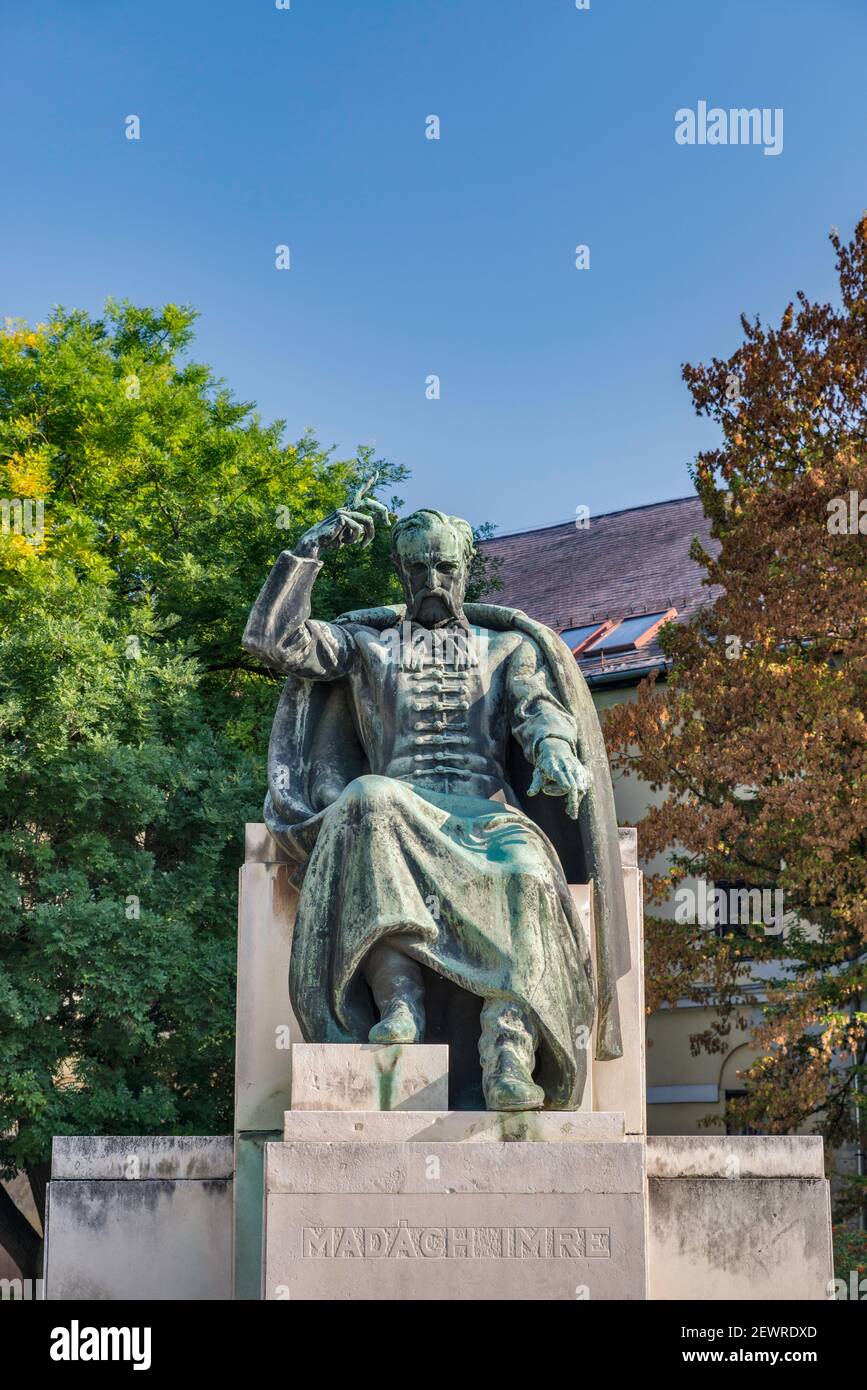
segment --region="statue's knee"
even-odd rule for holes
[[[535,846],[519,847],[509,863],[515,878],[520,881],[528,893],[547,890],[551,881],[551,867],[546,860],[541,860]]]
[[[360,807],[365,810],[384,807],[394,800],[396,785],[394,779],[374,774],[366,774],[354,779],[347,786],[342,794],[343,801]]]

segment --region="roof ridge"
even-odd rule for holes
[[[658,507],[667,506],[686,501],[701,501],[697,493],[682,497],[672,498],[603,513],[595,514],[595,520],[647,510]],[[539,526],[495,535],[477,543],[482,546],[503,539],[533,534],[574,524],[574,518],[568,518],[564,520]]]

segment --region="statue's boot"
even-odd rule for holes
[[[533,1082],[532,1075],[535,1062],[536,1033],[531,1021],[517,1005],[509,1001],[491,1000],[484,1005],[481,1012],[481,1032],[479,1050],[482,1066],[484,1096],[487,1109],[494,1111],[522,1111],[542,1108],[545,1098],[544,1090]]]
[[[416,1043],[422,1041],[425,1025],[424,986],[422,973],[419,964],[383,942],[371,951],[364,965],[364,974],[380,1013],[380,1021],[371,1028],[368,1036],[371,1043]]]

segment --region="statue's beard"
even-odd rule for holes
[[[463,620],[464,614],[460,595],[450,591],[442,590],[431,591],[426,589],[408,599],[407,618],[426,627],[434,627],[457,620]]]

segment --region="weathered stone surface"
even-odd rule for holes
[[[829,1185],[823,1178],[744,1178],[726,1180],[719,1178],[650,1178],[648,1263],[650,1272],[649,1297],[661,1300],[827,1300],[832,1267]]]
[[[821,1142],[814,1137],[655,1137],[606,1140],[609,1132],[622,1132],[622,1116],[563,1112],[505,1114],[403,1110],[390,1112],[288,1112],[286,1142],[266,1143],[265,1297],[336,1299],[644,1298],[645,1267],[652,1299],[825,1300],[832,1275],[829,1188],[821,1173]],[[223,1299],[230,1296],[232,1148],[230,1139],[132,1137],[56,1139],[48,1201],[45,1296],[50,1299]],[[235,1296],[258,1297],[257,1234],[250,1228],[244,1278]],[[649,1176],[648,1247],[644,1251],[645,1155]],[[254,1194],[252,1184],[249,1220],[257,1225],[262,1202]],[[263,1136],[242,1136],[250,1151],[262,1152]]]
[[[433,1180],[424,1146],[413,1143],[273,1143],[266,1146],[266,1194],[322,1194],[466,1192],[484,1191],[541,1194],[548,1192],[579,1193],[642,1193],[645,1174],[643,1142],[628,1139],[618,1142],[581,1144],[544,1143],[476,1144],[454,1143],[438,1146],[436,1169],[441,1176]]]
[[[828,1281],[833,1277],[829,1186],[823,1175],[823,1147],[819,1136],[654,1137],[648,1139],[650,1297],[661,1299],[718,1300],[827,1299]]]
[[[262,1245],[264,1206],[264,1152],[266,1143],[280,1140],[279,1132],[239,1133],[235,1140],[235,1176],[233,1184],[234,1224],[233,1259],[233,1297],[237,1300],[257,1300],[261,1298],[262,1274]]]
[[[257,862],[261,863],[288,862],[288,856],[286,852],[273,837],[264,823],[258,822],[245,823],[245,863]]]
[[[744,1178],[824,1178],[823,1144],[820,1136],[708,1136],[649,1136],[647,1143],[647,1169],[649,1177],[686,1179],[691,1178],[723,1179]]]
[[[595,1114],[587,1112],[494,1112],[486,1111],[418,1112],[406,1110],[389,1112],[335,1111],[287,1111],[284,1117],[283,1140],[307,1142],[464,1142],[614,1142],[624,1137],[623,1114]]]
[[[55,1136],[52,1146],[51,1179],[161,1179],[166,1180],[227,1179],[233,1176],[233,1148],[231,1136],[156,1136]]]
[[[623,878],[629,934],[630,968],[617,982],[616,991],[619,1003],[623,1052],[622,1057],[594,1065],[592,1073],[592,1110],[597,1111],[624,1111],[627,1134],[646,1134],[646,1107],[643,906],[642,872],[629,861],[635,858],[633,838],[625,839],[621,830],[621,850],[624,854]]]
[[[298,1044],[293,1049],[293,1067],[291,1089],[291,1110],[444,1111],[448,1105],[448,1046],[440,1044]]]
[[[569,891],[578,914],[584,934],[589,946],[591,961],[595,959],[595,932],[593,906],[594,897],[592,883],[574,884],[569,883]],[[594,1077],[597,1065],[595,1058],[596,1025],[585,1045],[585,1067],[584,1084],[578,1103],[578,1110],[588,1113],[594,1110]]]
[[[447,1300],[643,1299],[646,1295],[643,1144],[629,1140],[611,1143],[439,1143],[429,1154],[422,1143],[269,1143],[266,1153],[265,1297],[302,1299]]]
[[[241,1299],[259,1299],[261,1284],[261,1244],[263,1193],[263,1147],[266,1140],[278,1138],[282,1130],[282,1116],[291,1096],[291,1046],[302,1038],[288,995],[288,974],[298,895],[289,880],[285,853],[262,823],[247,823],[245,830],[245,863],[240,870],[237,973],[235,1123],[236,1172],[233,1185],[234,1215],[234,1295]]]
[[[45,1297],[50,1300],[223,1300],[231,1297],[232,1196],[232,1147],[230,1138],[135,1138],[55,1140],[56,1171],[102,1174],[97,1177],[53,1177],[48,1187],[45,1262]],[[157,1171],[174,1174],[169,1177],[146,1176]],[[199,1177],[201,1173],[221,1173],[225,1176]]]
[[[286,864],[252,860],[240,870],[237,975],[235,1131],[281,1130],[283,1112],[290,1103],[291,1045],[301,1041],[301,1032],[292,1010],[288,992],[288,972],[298,895],[290,883]],[[269,852],[264,825],[247,826],[248,840],[255,852]]]
[[[633,827],[620,827],[618,831],[621,857],[621,861],[624,867],[638,867],[637,846],[637,829]]]

